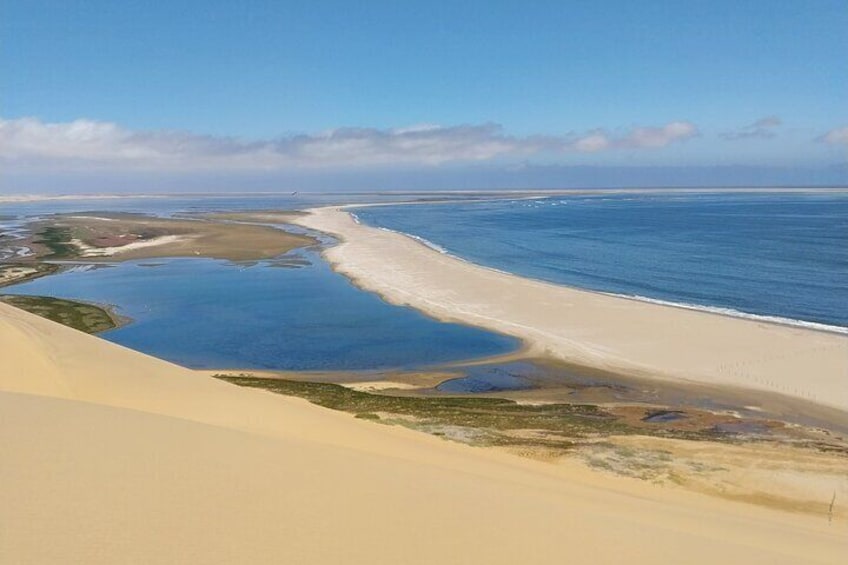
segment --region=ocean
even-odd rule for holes
[[[357,208],[354,213],[367,224],[415,235],[434,248],[486,266],[532,278],[591,290],[736,315],[842,332],[848,331],[848,194],[835,192],[799,193],[724,193],[591,194],[540,199]]]

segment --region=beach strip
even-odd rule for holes
[[[547,283],[480,266],[439,251],[410,236],[361,224],[349,212],[350,207],[318,207],[291,221],[305,227],[334,235],[341,242],[324,253],[335,269],[365,289],[375,292],[391,303],[407,305],[445,321],[464,323],[518,337],[526,342],[534,353],[632,376],[678,380],[772,392],[848,411],[848,336],[839,334],[653,303]]]

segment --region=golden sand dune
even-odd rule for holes
[[[633,480],[608,478],[573,466],[553,466],[450,443],[411,431],[364,422],[293,399],[229,385],[0,304],[0,562],[9,563],[436,563],[662,562],[833,563],[848,550],[844,524],[703,497],[675,489],[664,489]]]
[[[479,266],[437,251],[408,236],[358,223],[343,209],[336,207],[312,209],[309,215],[294,218],[293,222],[340,237],[343,242],[325,252],[335,269],[392,302],[412,306],[438,318],[476,325],[524,339],[536,352],[580,364],[638,376],[730,386],[776,393],[848,411],[848,336],[680,308],[591,292],[529,279]]]

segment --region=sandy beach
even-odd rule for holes
[[[441,253],[406,235],[357,223],[344,207],[324,207],[292,220],[300,225],[337,236],[342,242],[324,253],[335,268],[365,289],[377,292],[390,302],[408,305],[443,320],[470,324],[522,338],[536,353],[590,366],[646,378],[678,380],[772,392],[848,411],[848,336],[650,303],[576,289],[528,279],[473,264],[447,254]]]
[[[0,541],[5,561],[34,563],[77,562],[331,563],[344,562],[397,563],[546,563],[556,560],[645,563],[671,559],[689,562],[832,563],[848,549],[842,521],[733,503],[639,481],[596,474],[578,466],[554,466],[454,444],[405,429],[368,423],[291,398],[233,386],[101,340],[0,304],[0,406],[0,443],[3,455],[0,486]]]

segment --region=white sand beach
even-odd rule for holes
[[[137,241],[120,246],[106,247],[96,247],[88,245],[78,239],[71,240],[71,243],[77,247],[80,251],[80,256],[84,258],[97,257],[109,257],[122,254],[136,250],[172,244],[186,240],[187,238],[175,235],[167,235],[157,237],[147,240]]]
[[[848,411],[848,336],[622,298],[528,279],[480,266],[437,251],[410,236],[357,223],[343,207],[324,207],[310,210],[311,214],[294,218],[294,223],[337,236],[342,242],[324,253],[335,269],[351,278],[361,287],[378,293],[390,302],[411,306],[440,319],[470,324],[522,338],[536,352],[585,365],[643,377],[679,380],[773,392]]]
[[[848,549],[843,520],[829,524],[825,517],[789,513],[711,498],[630,479],[611,478],[576,466],[554,466],[452,443],[412,431],[365,422],[294,399],[233,386],[0,304],[0,477],[0,548],[7,563],[443,563],[658,562],[835,563]]]

